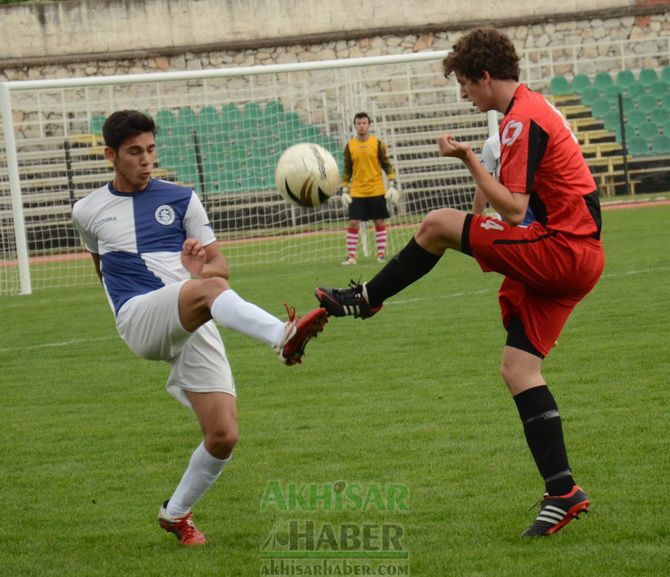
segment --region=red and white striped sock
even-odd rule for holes
[[[380,258],[384,258],[385,256],[387,245],[387,228],[384,224],[380,226],[375,226],[375,235],[377,256]]]
[[[359,229],[354,227],[348,227],[346,236],[347,252],[347,258],[354,260],[356,259],[357,248]]]

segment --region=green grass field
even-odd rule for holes
[[[159,530],[155,516],[162,500],[169,497],[201,436],[194,418],[163,391],[169,367],[135,358],[116,335],[111,314],[100,287],[39,292],[29,297],[0,297],[0,347],[2,522],[0,526],[0,575],[10,577],[97,576],[249,576],[262,574],[261,547],[275,525],[293,519],[324,524],[393,524],[401,526],[413,577],[667,576],[670,548],[668,479],[670,475],[670,340],[670,205],[605,212],[606,271],[597,287],[573,314],[558,344],[545,363],[545,376],[560,406],[573,472],[592,497],[592,512],[554,537],[528,541],[518,536],[534,516],[543,489],[524,440],[516,410],[498,374],[503,335],[495,296],[500,277],[482,274],[472,259],[449,253],[430,275],[397,296],[372,320],[334,319],[309,347],[303,366],[283,368],[266,347],[243,336],[223,331],[237,382],[241,438],[231,465],[195,509],[196,522],[209,538],[208,547],[182,551],[173,537]],[[409,490],[409,511],[260,511],[267,483],[328,485],[340,481],[376,486],[399,484]],[[352,273],[368,279],[380,266],[372,262],[347,271],[337,266],[246,268],[230,280],[240,294],[284,318],[284,300],[304,310],[317,304],[311,293],[317,284],[345,284]]]

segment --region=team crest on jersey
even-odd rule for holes
[[[172,224],[175,220],[175,212],[173,208],[169,205],[161,205],[156,209],[155,214],[155,218],[158,223],[166,226]]]
[[[509,146],[515,142],[520,135],[523,129],[523,123],[516,121],[510,121],[505,127],[502,134],[501,141],[503,145]]]

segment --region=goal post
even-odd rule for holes
[[[72,203],[111,180],[112,170],[104,158],[101,128],[105,117],[115,110],[132,108],[148,112],[158,123],[156,177],[193,187],[207,209],[215,232],[232,267],[288,262],[307,265],[344,259],[347,213],[336,197],[317,209],[303,209],[286,203],[274,187],[274,168],[282,150],[298,142],[316,142],[331,152],[341,166],[343,146],[351,136],[353,114],[365,110],[373,119],[372,131],[387,144],[402,193],[401,207],[393,207],[389,227],[416,224],[430,210],[444,206],[469,207],[474,184],[459,162],[437,156],[436,137],[448,131],[479,149],[489,133],[489,119],[460,98],[457,83],[443,79],[440,63],[448,51],[219,69],[0,83],[2,118],[0,149],[0,294],[27,294],[40,288],[78,286],[98,281],[71,222]],[[389,253],[398,249],[389,235]]]

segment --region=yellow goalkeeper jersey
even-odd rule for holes
[[[371,197],[385,194],[385,188],[381,170],[387,173],[388,180],[395,179],[395,173],[392,165],[388,157],[387,149],[384,143],[374,136],[369,135],[366,141],[362,141],[357,138],[352,138],[347,144],[344,150],[343,157],[342,185],[351,187],[349,192],[352,197]]]

